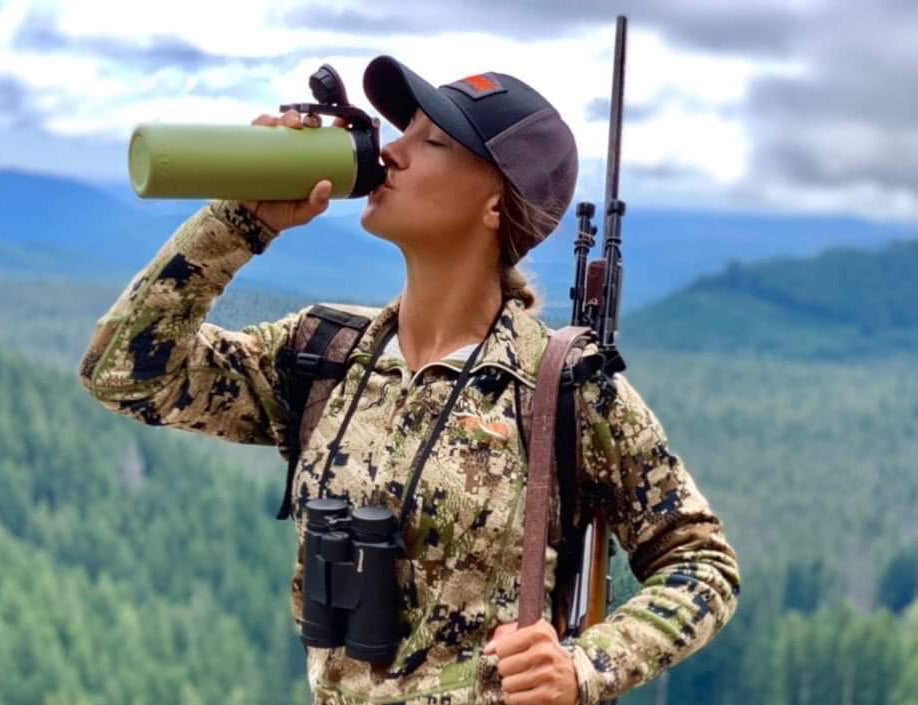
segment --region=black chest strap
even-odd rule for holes
[[[290,346],[280,351],[277,361],[278,367],[286,382],[286,391],[291,413],[287,436],[288,452],[288,464],[285,491],[281,506],[276,516],[280,519],[289,519],[292,500],[292,485],[304,435],[302,427],[306,405],[324,401],[316,398],[314,381],[327,379],[339,381],[344,378],[347,370],[347,359],[371,321],[366,317],[352,314],[322,305],[315,305],[309,309],[300,321]],[[338,360],[329,360],[329,347],[338,336],[343,327],[353,331],[345,349],[337,351]],[[306,437],[312,429],[306,429]]]

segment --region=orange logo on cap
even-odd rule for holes
[[[477,91],[482,92],[499,89],[500,87],[497,83],[487,76],[478,74],[461,79],[461,81],[469,85]]]

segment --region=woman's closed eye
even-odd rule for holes
[[[430,139],[426,139],[425,142],[437,146],[444,147],[447,146],[443,144]]]

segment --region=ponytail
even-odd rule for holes
[[[497,171],[501,183],[500,218],[499,236],[500,240],[500,282],[503,299],[515,298],[522,301],[526,310],[537,316],[542,306],[542,296],[532,287],[525,274],[516,266],[531,248],[543,241],[547,235],[557,227],[564,209],[559,207],[551,210],[544,210],[525,199],[501,171]]]
[[[514,298],[522,301],[525,309],[534,315],[538,314],[542,304],[541,298],[531,286],[526,277],[516,266],[511,265],[502,267],[500,283],[503,300]]]

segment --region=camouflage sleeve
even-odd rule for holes
[[[722,526],[679,458],[668,450],[665,433],[655,416],[622,374],[610,380],[604,377],[584,386],[581,398],[581,419],[590,419],[583,427],[582,489],[599,497],[619,543],[628,554],[631,568],[643,587],[602,622],[589,627],[569,644],[579,683],[581,705],[595,705],[643,684],[704,646],[733,617],[737,604],[741,580],[736,553],[725,539]]]
[[[100,319],[79,368],[80,382],[107,408],[152,425],[174,426],[246,443],[281,444],[288,415],[274,363],[278,350],[287,343],[296,326],[297,314],[291,314],[277,322],[247,327],[240,332],[226,331],[203,320],[234,274],[256,254],[263,252],[277,233],[258,221],[239,202],[218,200],[212,201],[183,223],[147,266],[137,274],[107,313]]]

